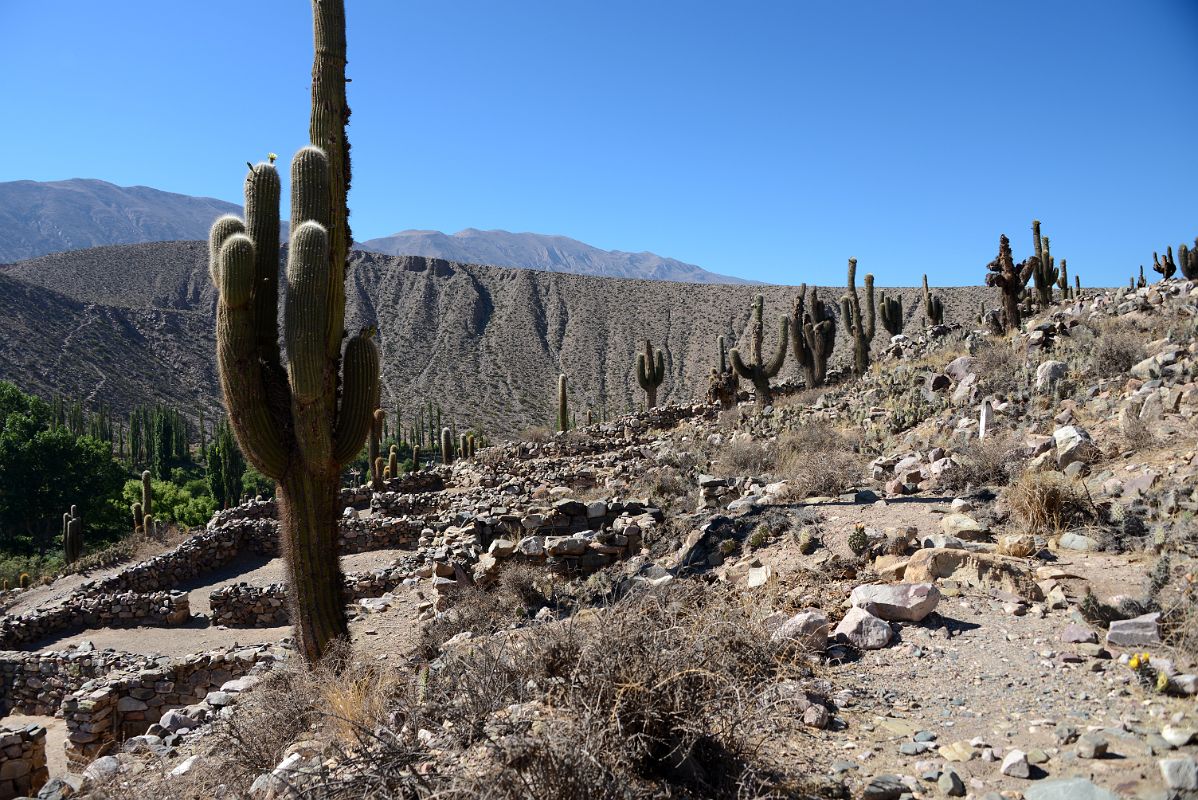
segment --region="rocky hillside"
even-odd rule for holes
[[[240,206],[215,199],[177,194],[142,186],[122,187],[95,179],[72,179],[63,181],[44,182],[26,181],[0,182],[0,262],[12,262],[52,253],[104,245],[173,240],[206,240],[213,218],[226,213],[240,213]]]
[[[556,374],[568,373],[572,406],[581,417],[587,408],[621,414],[644,399],[634,377],[634,352],[645,335],[664,351],[667,371],[660,400],[677,402],[701,398],[717,354],[717,336],[726,335],[731,346],[748,326],[751,298],[760,291],[766,297],[767,349],[776,341],[777,320],[793,303],[795,288],[681,284],[659,281],[610,279],[472,265],[418,257],[393,257],[356,251],[347,288],[350,329],[377,323],[383,356],[384,404],[407,411],[432,400],[461,425],[474,424],[493,434],[509,434],[552,419]],[[214,295],[208,279],[206,245],[196,242],[172,242],[98,248],[59,254],[1,267],[0,377],[43,395],[58,390],[93,398],[121,410],[154,397],[215,408],[218,402],[212,330]],[[938,289],[946,300],[948,323],[973,324],[980,300],[995,305],[986,288]],[[919,289],[897,290],[904,297],[909,331],[920,326]],[[833,362],[842,363],[851,351],[842,329]],[[888,340],[879,323],[874,347],[880,351]],[[797,376],[798,367],[787,363],[781,376]],[[824,298],[838,297],[841,287],[824,289]]]
[[[712,273],[697,266],[647,252],[606,251],[567,237],[493,230],[485,231],[469,228],[450,235],[435,231],[409,230],[363,242],[359,246],[365,250],[392,255],[418,255],[465,263],[481,264],[606,277],[661,280],[694,283],[741,284],[748,282],[738,278]]]

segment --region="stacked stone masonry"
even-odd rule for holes
[[[33,724],[15,728],[0,726],[0,800],[36,795],[49,778],[46,757],[46,729],[40,725]]]
[[[183,624],[191,617],[187,595],[176,591],[160,591],[148,593],[126,592],[71,596],[60,605],[48,609],[19,616],[0,617],[0,648],[13,649],[28,645],[62,630],[93,628],[122,628],[144,626],[169,626]]]
[[[88,644],[82,647],[59,651],[26,652],[22,651],[0,652],[0,716],[11,714],[45,716],[56,715],[65,697],[76,691],[86,682],[106,675],[115,670],[142,668],[149,661],[149,657],[110,650],[96,651]]]

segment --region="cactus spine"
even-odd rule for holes
[[[644,352],[637,357],[637,381],[646,394],[646,409],[651,409],[655,407],[657,402],[657,390],[664,378],[664,357],[661,350],[653,350],[650,342],[647,338],[644,342]]]
[[[816,288],[811,288],[809,308],[807,298],[807,284],[801,285],[793,306],[793,312],[789,327],[790,345],[802,371],[807,389],[822,386],[826,377],[827,363],[835,344],[835,317],[818,297]]]
[[[847,281],[848,291],[841,301],[842,313],[846,327],[854,343],[854,373],[859,376],[868,371],[870,363],[870,348],[876,329],[874,298],[874,279],[872,274],[866,274],[864,281],[866,297],[866,307],[863,315],[855,283],[857,261],[851,257],[848,262]]]
[[[78,559],[82,553],[83,546],[82,539],[82,523],[77,514],[77,507],[72,505],[70,511],[63,514],[63,537],[64,559],[67,564],[72,563]]]
[[[345,297],[344,282],[350,235],[346,200],[350,173],[345,127],[349,112],[345,99],[345,16],[343,0],[313,0],[314,36],[310,146],[299,150],[292,162],[290,241],[284,291],[285,320],[283,330],[289,364],[280,362],[278,307],[279,177],[273,165],[264,162],[250,168],[245,187],[246,232],[212,237],[219,299],[217,310],[217,352],[223,397],[241,449],[258,470],[277,481],[283,547],[290,573],[289,587],[297,652],[310,663],[319,660],[336,640],[348,638],[348,626],[341,594],[343,583],[336,544],[339,476],[342,468],[358,454],[371,428],[373,410],[378,407],[379,355],[368,330],[349,339],[342,354]]]
[[[1019,304],[1028,280],[1038,267],[1037,257],[1033,256],[1016,266],[1013,261],[1009,240],[1005,235],[1000,235],[999,253],[997,257],[987,265],[986,285],[1001,289],[1003,300],[1003,330],[1007,332],[1020,329],[1021,317]]]
[[[902,333],[904,323],[902,297],[888,298],[883,290],[880,295],[880,308],[879,315],[886,330],[892,337]]]
[[[942,300],[939,296],[933,296],[930,292],[926,273],[922,278],[924,309],[924,313],[927,318],[929,325],[936,326],[943,325],[944,313],[944,308]]]
[[[380,408],[375,410],[372,416],[372,423],[368,441],[368,462],[371,472],[371,483],[373,491],[383,491],[381,468],[382,460],[379,453],[379,448],[386,419],[386,413]]]
[[[755,388],[756,404],[759,409],[772,403],[772,393],[770,389],[769,380],[777,375],[785,361],[788,344],[789,318],[785,315],[781,316],[777,350],[773,357],[767,362],[763,360],[762,348],[764,335],[763,310],[764,298],[760,294],[754,298],[750,336],[750,361],[746,363],[737,348],[730,349],[729,356],[734,370],[739,376],[752,382]]]
[[[567,397],[567,376],[563,373],[559,375],[557,393],[557,429],[564,432],[568,430],[569,426],[568,404]]]

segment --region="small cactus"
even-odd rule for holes
[[[880,293],[880,316],[884,327],[891,336],[901,334],[904,326],[902,297],[888,298],[884,292]]]
[[[660,349],[654,351],[649,340],[644,341],[644,353],[638,354],[636,367],[638,383],[646,394],[646,409],[656,408],[657,396],[657,390],[664,378],[664,356]]]
[[[398,477],[398,447],[395,445],[391,445],[388,456],[388,460],[386,469],[390,478],[394,478]]]
[[[864,525],[858,524],[849,535],[848,540],[848,545],[852,552],[859,556],[864,555],[867,551],[869,547],[869,540]]]
[[[1140,265],[1139,270],[1139,275],[1137,281],[1136,279],[1135,288],[1143,288],[1147,286],[1147,281],[1145,277],[1143,265]]]
[[[25,589],[29,588],[31,581],[29,574],[24,572],[21,572],[18,577],[18,584],[21,589]]]
[[[763,408],[772,402],[772,395],[768,381],[778,374],[785,360],[788,343],[789,319],[786,315],[781,316],[778,346],[774,356],[767,362],[763,360],[762,345],[764,332],[763,317],[764,298],[760,294],[755,297],[753,308],[753,320],[750,334],[751,360],[746,363],[742,358],[738,349],[734,348],[730,351],[729,356],[734,370],[739,376],[752,381],[756,391],[756,403],[758,408]]]
[[[419,471],[420,467],[420,446],[415,443],[412,447],[412,472]]]
[[[142,504],[134,502],[131,507],[134,526],[134,533],[144,532],[144,513]]]
[[[381,468],[382,460],[379,453],[380,444],[386,420],[386,414],[380,407],[373,412],[370,431],[368,438],[368,461],[371,471],[371,484],[373,491],[383,491]]]
[[[63,525],[62,534],[63,538],[64,560],[67,564],[73,563],[81,556],[83,548],[82,535],[82,523],[77,514],[77,507],[72,505],[70,511],[63,514]]]

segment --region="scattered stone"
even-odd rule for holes
[[[881,649],[889,643],[893,635],[893,631],[888,623],[855,605],[846,614],[834,631],[834,636],[841,637],[849,643],[861,650]]]
[[[877,584],[867,584],[856,587],[851,593],[850,601],[853,606],[863,608],[883,620],[896,621],[920,622],[937,607],[940,597],[940,591],[932,583],[914,583],[893,585]]]
[[[1157,645],[1161,643],[1158,626],[1160,614],[1155,612],[1129,619],[1112,621],[1110,625],[1106,639],[1107,644],[1122,647],[1132,647]]]
[[[1162,777],[1169,788],[1185,791],[1191,791],[1198,790],[1198,764],[1190,757],[1164,759],[1158,762]]]
[[[1085,778],[1068,778],[1039,781],[1029,786],[1023,793],[1024,800],[1120,800],[1119,796],[1112,792],[1097,786]]]
[[[1000,769],[1001,774],[1011,777],[1026,779],[1030,777],[1030,767],[1025,752],[1018,749],[1011,749],[1003,759]]]
[[[1088,734],[1080,737],[1077,749],[1077,756],[1082,759],[1097,759],[1106,756],[1108,752],[1108,742],[1098,734]]]
[[[825,614],[817,609],[808,609],[793,616],[781,624],[771,637],[771,641],[792,643],[801,649],[816,652],[823,652],[827,647],[830,623]]]

